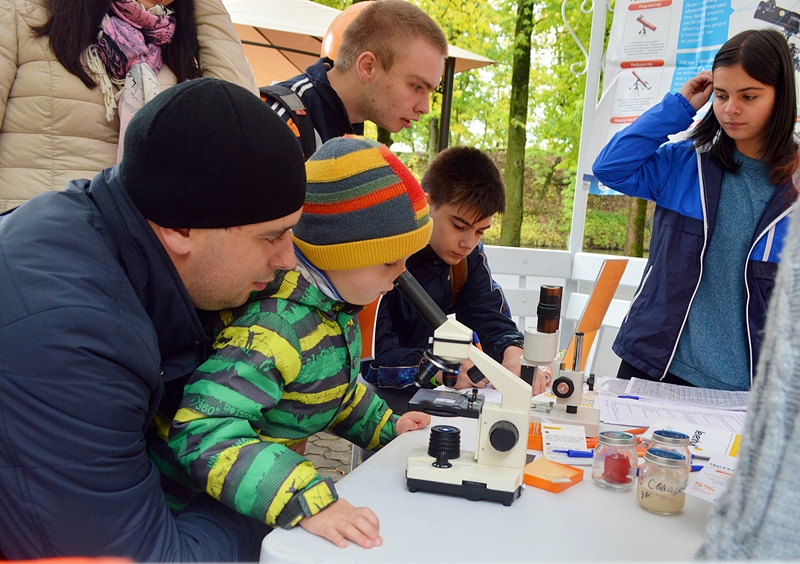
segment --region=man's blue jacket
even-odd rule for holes
[[[65,556],[123,556],[138,561],[227,561],[256,559],[261,525],[235,513],[208,497],[175,517],[170,513],[161,488],[159,473],[148,458],[145,435],[158,406],[164,381],[191,373],[201,363],[207,339],[198,316],[171,261],[152,229],[128,198],[115,169],[107,169],[90,181],[73,181],[65,192],[46,192],[0,218],[0,550],[9,560]]]
[[[642,280],[631,302],[630,308],[612,348],[625,361],[657,381],[666,375],[675,353],[693,299],[703,274],[703,258],[714,229],[722,182],[723,170],[721,163],[688,140],[665,144],[669,136],[688,129],[696,112],[681,94],[667,94],[661,102],[613,137],[596,159],[592,171],[602,183],[622,193],[656,202],[649,258]],[[749,344],[751,384],[757,363],[769,297],[773,287],[790,215],[798,195],[791,180],[775,188],[754,233],[745,271],[742,275],[746,285],[747,302],[745,314]]]

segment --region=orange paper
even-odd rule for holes
[[[583,470],[578,468],[551,461],[542,456],[525,466],[524,480],[526,484],[555,493],[558,493],[583,480]]]

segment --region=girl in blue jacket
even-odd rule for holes
[[[656,202],[649,262],[613,348],[622,360],[618,378],[637,377],[708,388],[749,390],[758,358],[760,338],[789,217],[798,196],[791,179],[797,165],[795,72],[791,53],[784,37],[775,30],[748,30],[730,39],[717,53],[711,72],[703,71],[619,133],[603,148],[592,169],[599,180],[617,191]],[[713,108],[692,131],[688,140],[666,144],[668,136],[689,128],[694,115],[714,93]]]

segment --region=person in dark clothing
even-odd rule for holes
[[[364,135],[363,122],[369,120],[388,131],[396,134],[430,111],[429,94],[439,86],[449,46],[441,29],[421,8],[404,0],[379,0],[362,10],[345,29],[335,60],[322,58],[300,75],[278,84],[291,89],[300,97],[314,126],[317,148],[330,139],[348,134]],[[286,121],[292,119],[277,102],[271,105]]]
[[[523,337],[513,321],[500,286],[493,281],[486,256],[480,243],[481,235],[491,226],[493,214],[505,211],[505,189],[498,169],[487,155],[476,149],[464,147],[452,147],[437,155],[427,170],[421,183],[426,193],[434,222],[430,245],[408,258],[407,269],[446,314],[454,314],[459,321],[475,331],[484,351],[519,376]],[[403,413],[417,388],[413,380],[433,332],[399,292],[390,292],[381,299],[376,320],[375,337],[375,356],[364,376],[367,381],[378,388],[378,392],[396,412]],[[456,389],[474,386],[465,372],[472,366],[471,361],[465,360],[458,378]],[[466,275],[460,288],[454,288],[452,278],[460,268]],[[482,388],[487,383],[484,379],[476,385]],[[436,378],[436,384],[441,384],[441,373]]]
[[[264,526],[205,496],[179,512],[171,513],[161,486],[162,477],[148,455],[165,385],[179,383],[204,361],[210,340],[202,320],[212,311],[237,307],[273,280],[276,270],[295,267],[290,230],[300,216],[306,192],[303,156],[290,129],[251,92],[217,79],[203,78],[180,84],[154,97],[129,123],[122,162],[89,180],[73,180],[63,192],[45,192],[0,217],[0,550],[8,559],[31,559],[64,556],[117,556],[139,561],[256,561]]]

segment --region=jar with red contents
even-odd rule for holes
[[[605,488],[619,491],[631,489],[635,483],[638,460],[638,456],[635,449],[637,441],[634,435],[621,431],[605,431],[598,434],[598,444],[594,451],[592,470],[592,477],[596,484]]]

